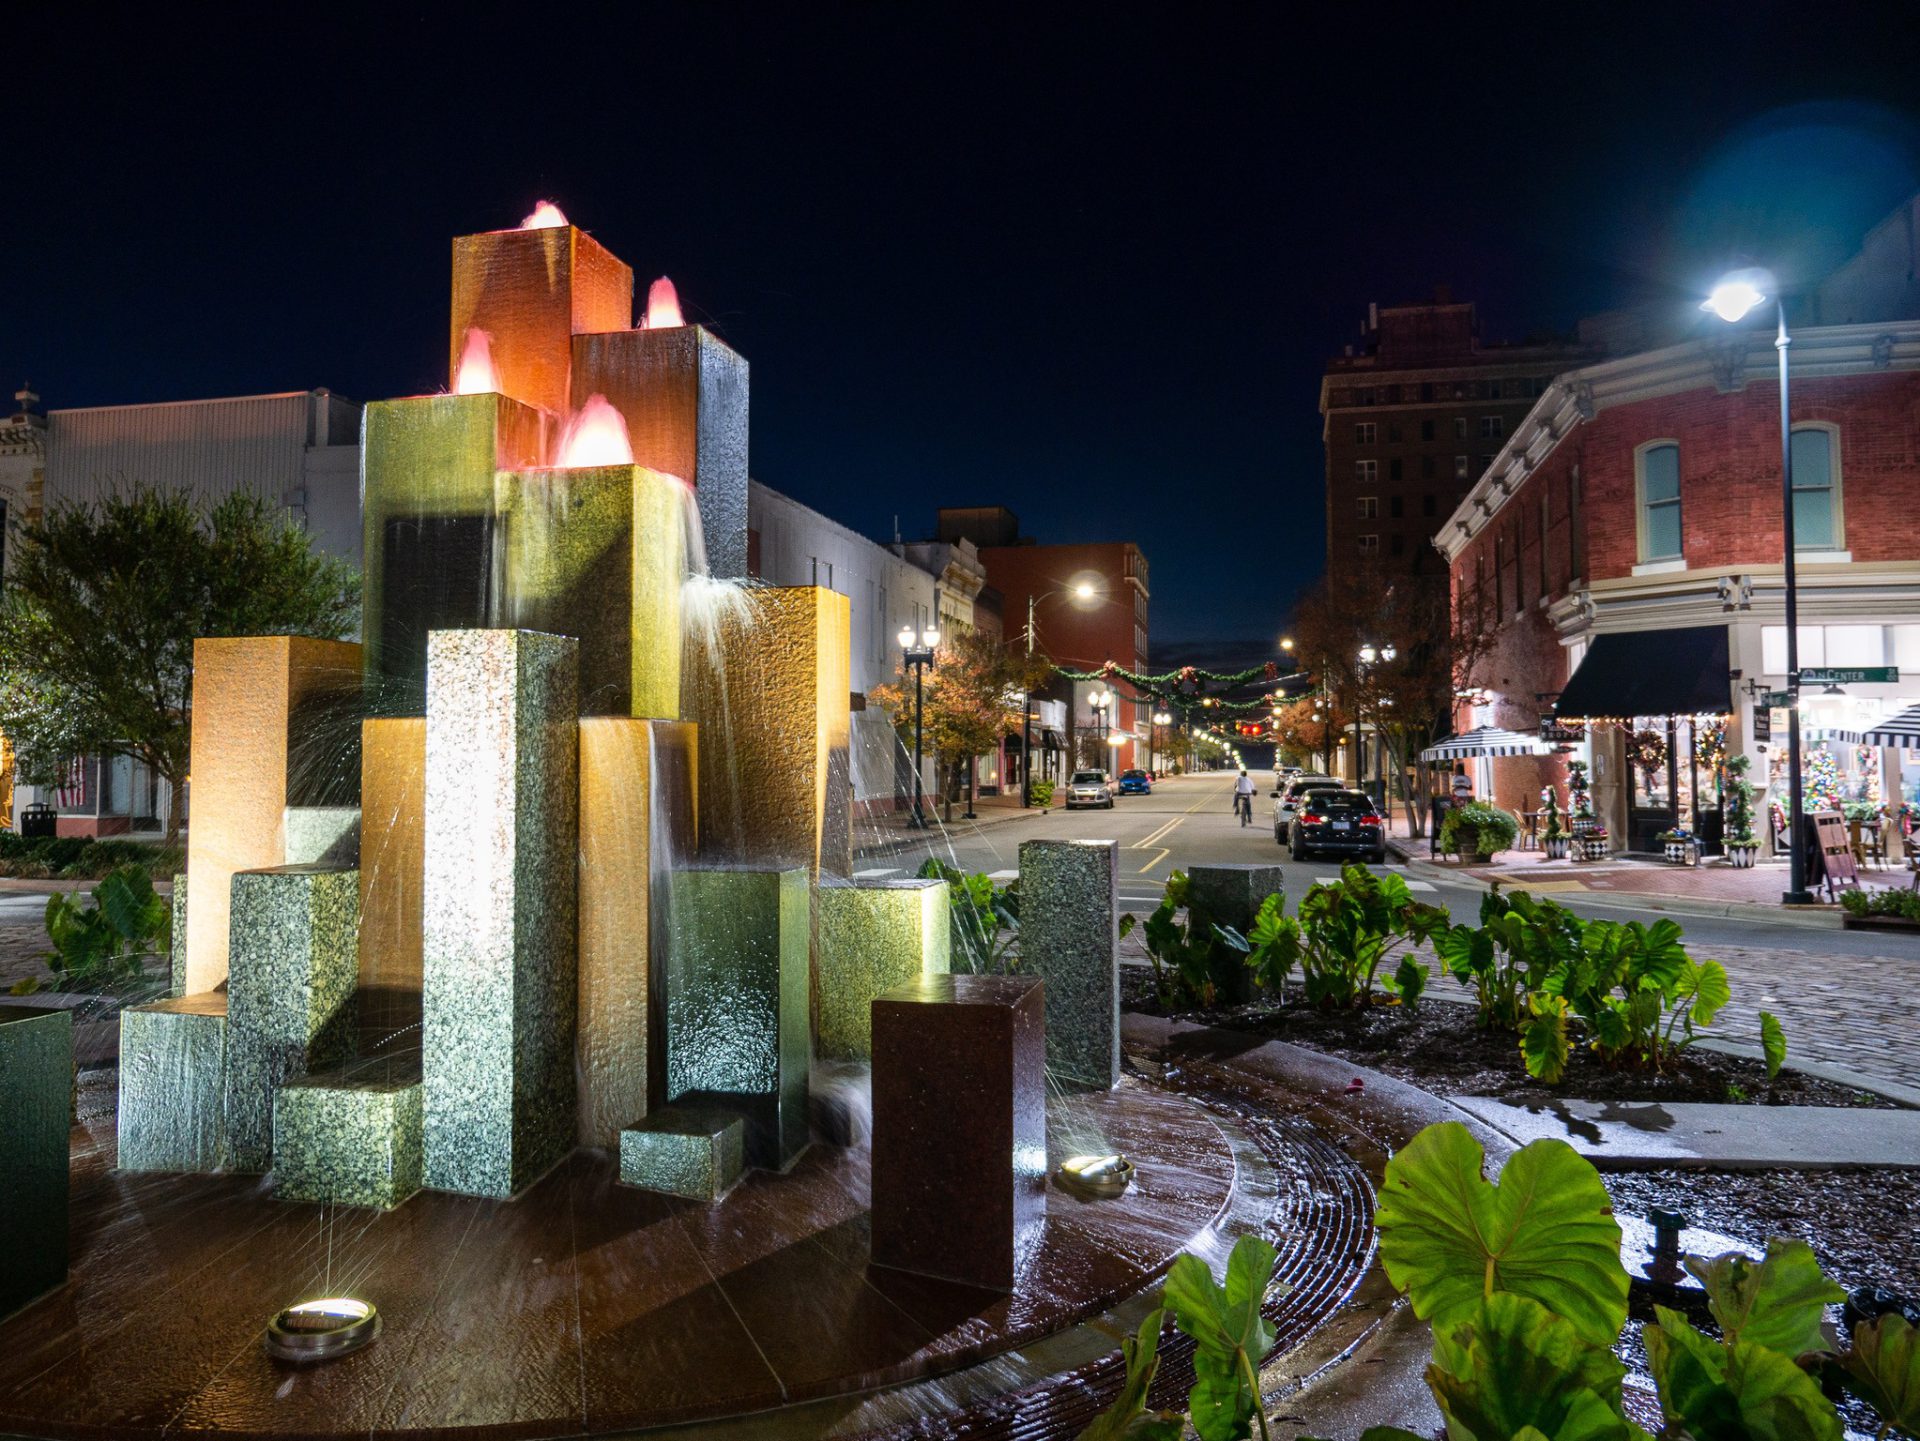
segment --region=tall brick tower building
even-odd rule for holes
[[[1442,524],[1501,449],[1504,441],[1558,372],[1593,360],[1597,351],[1561,340],[1489,345],[1479,340],[1474,305],[1456,302],[1442,289],[1430,303],[1369,308],[1361,343],[1329,361],[1320,394],[1327,468],[1327,554],[1330,567],[1360,559],[1388,574],[1445,576],[1446,566],[1430,543]]]

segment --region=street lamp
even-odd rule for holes
[[[1813,898],[1807,889],[1806,851],[1803,834],[1802,740],[1799,701],[1796,547],[1794,522],[1789,385],[1789,335],[1785,319],[1784,302],[1770,276],[1763,270],[1747,269],[1726,276],[1701,305],[1702,310],[1734,324],[1767,300],[1767,290],[1774,290],[1780,407],[1782,496],[1788,724],[1790,886],[1781,899],[1787,904],[1810,904]]]
[[[1149,770],[1153,768],[1154,757],[1159,753],[1161,748],[1158,735],[1158,729],[1171,724],[1172,718],[1171,714],[1163,709],[1153,712],[1150,720],[1149,747]]]
[[[915,687],[914,754],[914,783],[912,827],[925,829],[928,824],[923,805],[923,673],[934,665],[936,648],[940,639],[939,629],[931,624],[917,634],[913,626],[903,626],[897,637],[902,649],[905,666],[913,671]]]
[[[1366,671],[1377,663],[1390,663],[1396,658],[1397,650],[1393,645],[1377,648],[1370,644],[1361,647],[1358,653],[1359,666],[1356,675],[1354,718],[1354,761],[1356,768],[1356,788],[1364,788],[1365,751],[1362,745],[1361,726],[1361,693]]]
[[[1110,738],[1110,712],[1114,698],[1111,691],[1104,689],[1097,689],[1090,696],[1088,700],[1098,726],[1103,753]],[[1111,764],[1111,753],[1106,751],[1109,755],[1109,764]]]
[[[1033,696],[1030,687],[1035,630],[1035,610],[1037,600],[1064,593],[1069,594],[1083,606],[1093,602],[1099,597],[1099,587],[1091,580],[1081,580],[1037,595],[1030,592],[1027,599],[1026,654],[1029,664],[1029,687],[1025,695],[1025,715],[1023,721],[1022,782],[1022,808],[1028,808],[1032,806],[1031,744],[1032,740]]]

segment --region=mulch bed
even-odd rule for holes
[[[1892,1101],[1787,1069],[1770,1088],[1762,1062],[1693,1047],[1661,1073],[1607,1067],[1589,1050],[1576,1044],[1563,1082],[1549,1088],[1526,1074],[1513,1034],[1480,1028],[1474,1007],[1431,997],[1415,1008],[1377,1004],[1364,1010],[1322,1011],[1295,1000],[1280,1006],[1268,1000],[1208,1010],[1167,1012],[1154,999],[1151,974],[1130,966],[1122,971],[1123,1006],[1131,1010],[1266,1036],[1348,1059],[1436,1093],[1494,1096],[1518,1106],[1561,1098],[1643,1102],[1730,1102],[1744,1098],[1757,1104],[1893,1108]]]

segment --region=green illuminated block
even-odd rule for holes
[[[72,1115],[73,1081],[72,1015],[69,1011],[0,1006],[0,1194],[5,1194],[6,1241],[0,1248],[0,1319],[65,1282],[68,1256],[69,1133]]]
[[[281,1083],[344,1059],[353,1051],[358,967],[359,871],[311,865],[292,865],[235,873],[232,883],[226,1072],[225,1077],[229,1162],[236,1170],[265,1172],[273,1159],[273,1096]]]
[[[277,1196],[283,1199],[393,1209],[421,1188],[424,1159],[424,1094],[418,1057],[363,1060],[290,1082],[276,1091],[273,1113],[273,1172]]]
[[[699,869],[680,870],[671,876],[666,924],[665,985],[667,1099],[693,1099],[740,1112],[747,1122],[746,1151],[750,1165],[783,1169],[808,1143],[809,997],[809,891],[806,869]]]
[[[212,1172],[226,1163],[225,1076],[228,995],[224,992],[207,992],[126,1008],[120,1014],[118,1138],[118,1167],[128,1171]]]
[[[744,1126],[740,1116],[711,1107],[667,1106],[621,1132],[619,1144],[620,1180],[625,1184],[694,1200],[717,1201],[739,1178],[744,1168]]]
[[[424,713],[426,637],[431,630],[495,626],[505,597],[500,594],[494,550],[497,473],[543,464],[551,422],[547,412],[494,393],[412,397],[368,404],[362,424],[363,604],[365,687],[369,712],[377,716],[418,716]]]
[[[500,621],[515,628],[575,636],[580,640],[580,713],[673,719],[679,715],[681,688],[681,591],[685,568],[682,528],[686,506],[682,481],[636,466],[504,472],[497,479],[496,507],[504,538],[506,607]]]
[[[910,984],[924,975],[945,974],[950,970],[950,936],[948,886],[942,880],[904,879],[818,885],[814,893],[816,920],[815,959],[816,1051],[825,1060],[868,1060],[871,1055],[871,1003],[876,995]]]
[[[426,1184],[434,1189],[503,1198],[535,1178],[573,1147],[576,1126],[578,784],[577,643],[569,637],[507,630],[436,631],[429,639],[425,763],[422,979]]]

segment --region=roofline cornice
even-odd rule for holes
[[[1433,542],[1451,566],[1465,546],[1498,514],[1508,497],[1573,429],[1606,409],[1709,386],[1726,393],[1741,390],[1749,381],[1771,379],[1778,365],[1769,333],[1753,328],[1719,340],[1702,339],[1576,369],[1558,376],[1518,425],[1471,490],[1438,531]],[[1867,324],[1808,328],[1791,334],[1793,376],[1800,379],[1920,369],[1920,319]]]

